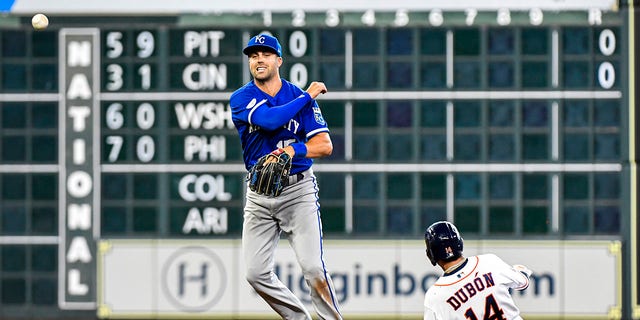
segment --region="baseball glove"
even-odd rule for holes
[[[289,174],[291,167],[291,157],[282,149],[277,149],[270,153],[261,157],[251,169],[249,173],[249,186],[251,190],[259,194],[276,197],[280,194],[288,180]]]

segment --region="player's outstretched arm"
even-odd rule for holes
[[[255,110],[250,111],[248,118],[249,123],[260,127],[266,130],[271,131],[279,128],[284,125],[298,113],[302,108],[319,95],[327,92],[325,84],[321,82],[313,81],[305,92],[288,103],[278,106],[273,106],[269,107],[261,103],[256,103],[253,100],[247,107],[248,109],[255,108]]]
[[[256,125],[266,130],[272,131],[283,126],[291,119],[306,105],[312,100],[311,95],[305,92],[291,101],[283,105],[269,107],[263,104],[258,105],[250,114],[248,119],[251,124]]]
[[[514,283],[512,287],[513,289],[518,290],[522,290],[526,289],[529,285],[529,279],[532,273],[532,271],[526,267],[527,266],[516,264],[518,265],[513,265],[512,268],[518,276],[513,276]]]

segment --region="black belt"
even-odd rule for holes
[[[298,173],[289,176],[288,180],[283,181],[283,186],[286,187],[295,184],[300,181],[304,179],[305,177],[303,173]]]

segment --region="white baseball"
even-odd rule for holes
[[[39,13],[35,15],[34,15],[32,19],[32,25],[34,29],[38,30],[42,30],[48,27],[49,21],[46,15],[42,14],[43,13]]]

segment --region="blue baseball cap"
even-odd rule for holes
[[[248,55],[252,52],[260,48],[265,48],[269,49],[274,52],[281,57],[282,55],[282,49],[280,44],[276,38],[272,36],[265,34],[260,34],[253,37],[248,41],[247,46],[243,50],[244,55]]]

